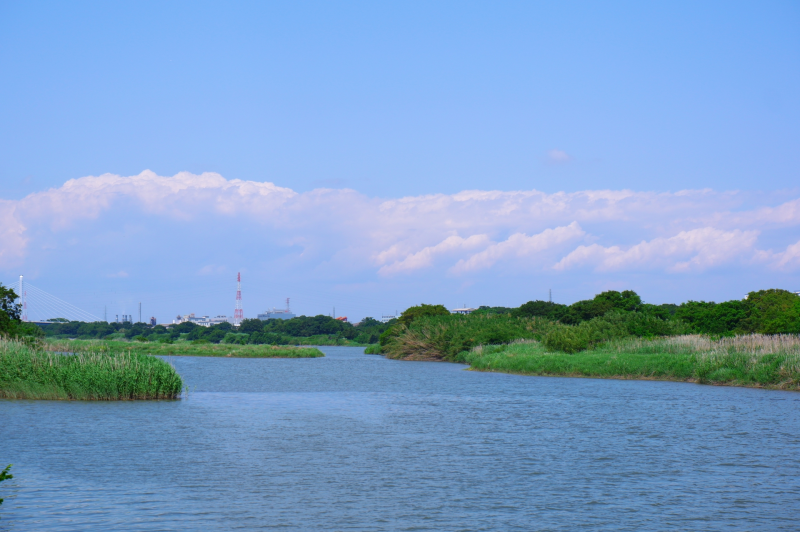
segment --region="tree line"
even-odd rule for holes
[[[579,301],[569,305],[539,300],[530,301],[515,308],[482,306],[472,314],[478,316],[506,316],[516,318],[541,318],[566,326],[577,326],[591,322],[598,326],[613,320],[616,325],[623,324],[632,334],[642,336],[666,335],[678,332],[723,335],[755,333],[771,334],[800,333],[800,296],[787,290],[770,289],[750,292],[745,299],[722,302],[689,301],[681,304],[648,304],[634,291],[605,291],[588,300]],[[198,342],[252,344],[294,344],[299,339],[324,336],[330,339],[342,339],[364,344],[373,344],[392,336],[403,326],[407,327],[418,318],[429,316],[443,316],[451,314],[444,306],[423,304],[406,309],[398,319],[383,323],[369,316],[356,325],[324,315],[295,317],[287,320],[271,320],[245,319],[238,328],[229,323],[222,323],[207,328],[188,322],[167,327],[142,323],[79,322],[62,319],[42,327],[20,322],[20,308],[14,290],[0,285],[0,333],[15,336],[42,336],[107,339],[119,338],[166,342],[173,342],[182,339]]]
[[[286,320],[274,319],[263,321],[256,319],[244,319],[238,328],[227,322],[205,327],[189,322],[168,326],[125,322],[121,323],[61,321],[41,326],[48,337],[92,339],[134,339],[138,340],[170,343],[181,339],[200,342],[221,343],[286,345],[295,343],[296,339],[323,336],[333,340],[344,339],[363,344],[377,343],[381,334],[392,324],[385,324],[370,317],[366,318],[356,325],[323,315],[311,316],[301,316]]]

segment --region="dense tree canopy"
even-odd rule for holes
[[[525,303],[517,308],[481,307],[475,315],[509,315],[514,318],[539,317],[566,325],[577,325],[602,319],[609,324],[625,324],[626,331],[636,335],[662,335],[674,330],[719,335],[754,333],[800,333],[800,296],[785,290],[770,289],[750,293],[746,299],[719,303],[698,301],[689,301],[679,305],[671,304],[656,305],[644,303],[634,291],[605,291],[590,299],[567,305],[538,300]],[[364,344],[384,343],[417,320],[451,315],[443,305],[422,304],[406,309],[398,319],[383,323],[371,317],[366,318],[356,325],[324,315],[296,317],[288,320],[271,320],[245,319],[237,329],[232,324],[224,323],[206,328],[190,322],[164,327],[140,323],[72,322],[63,320],[43,326],[49,336],[92,338],[121,338],[168,342],[184,339],[197,342],[229,342],[263,344],[281,344],[349,340]],[[19,305],[14,303],[17,297],[13,290],[0,286],[0,332],[25,331],[36,326],[19,323]]]

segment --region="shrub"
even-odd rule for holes
[[[544,344],[547,349],[551,351],[561,351],[567,353],[574,353],[588,349],[590,345],[590,337],[587,328],[583,328],[568,326],[558,326],[546,334],[544,338]]]

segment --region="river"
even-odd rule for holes
[[[800,393],[665,382],[530,377],[465,371],[462,364],[393,361],[352,348],[323,348],[325,359],[250,359],[169,357],[190,388],[189,396],[179,401],[104,402],[0,401],[0,464],[13,463],[14,479],[0,483],[0,530],[663,530],[796,530],[800,521]]]

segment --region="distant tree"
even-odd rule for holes
[[[265,323],[258,319],[244,319],[241,323],[238,329],[238,332],[243,333],[253,333],[262,332]]]
[[[749,312],[749,317],[741,322],[744,330],[759,333],[769,334],[788,333],[800,333],[800,296],[789,291],[778,289],[768,289],[749,293],[744,303]]]
[[[551,320],[556,321],[560,320],[568,311],[568,306],[547,301],[538,300],[534,301],[530,301],[511,311],[512,316],[521,317],[545,317]]]
[[[0,334],[10,335],[15,333],[20,321],[21,307],[19,303],[13,303],[19,298],[12,288],[7,288],[0,282]]]
[[[383,325],[383,323],[371,317],[366,317],[359,322],[356,328],[361,330],[366,329],[373,327],[379,327]]]
[[[420,304],[420,305],[411,307],[405,310],[401,315],[398,320],[400,324],[407,326],[415,320],[424,316],[428,316],[449,315],[450,313],[443,305],[439,305]]]
[[[595,296],[593,300],[595,302],[602,302],[610,304],[613,309],[624,311],[635,311],[642,305],[642,301],[639,295],[635,291],[626,290],[621,292],[610,290],[601,293]]]
[[[203,327],[191,322],[187,321],[179,324],[173,325],[170,329],[174,332],[178,334],[185,333],[190,333],[195,330]]]

